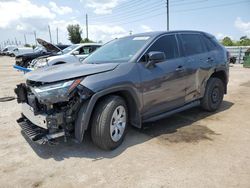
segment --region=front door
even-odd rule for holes
[[[162,36],[154,42],[152,46],[147,50],[146,54],[153,51],[157,51],[164,52],[166,56],[166,60],[164,62],[158,63],[152,68],[146,68],[145,65],[144,58],[142,58],[140,63],[138,63],[140,73],[142,82],[141,83],[141,87],[143,95],[143,101],[144,105],[143,110],[143,120],[150,117],[167,111],[178,107],[184,105],[185,101],[186,77],[185,58],[180,57],[177,42],[176,36],[172,34],[173,35],[166,35]]]

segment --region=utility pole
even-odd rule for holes
[[[49,34],[50,38],[50,43],[52,43],[52,39],[51,34],[50,26],[48,25]]]
[[[167,31],[169,31],[169,0],[166,0],[167,16]]]
[[[16,37],[15,38],[15,43],[17,47],[18,45],[18,43]]]
[[[88,15],[86,13],[86,37],[88,40]]]
[[[34,35],[36,47],[37,45],[37,44],[36,37],[37,39],[36,35],[36,31],[34,31]]]
[[[57,42],[57,45],[59,43],[58,36],[58,26],[56,29]]]
[[[24,33],[24,45],[26,45],[27,44],[26,35]]]

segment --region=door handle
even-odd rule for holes
[[[177,67],[176,70],[177,71],[183,71],[184,69],[185,68],[181,65]]]

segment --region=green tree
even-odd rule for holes
[[[91,43],[95,42],[87,38],[83,39],[82,38],[81,43]]]
[[[67,30],[68,30],[68,34],[69,38],[68,39],[74,44],[80,43],[82,39],[81,35],[82,33],[82,31],[79,25],[79,24],[74,25],[72,24],[73,25],[68,25]]]
[[[225,37],[224,39],[223,37],[222,44],[225,46],[233,46],[234,45],[233,42],[230,37]]]
[[[239,43],[238,41],[239,45],[244,46],[250,46],[250,39],[246,36],[242,36],[240,39]]]
[[[31,45],[29,44],[24,44],[24,47],[31,47]]]

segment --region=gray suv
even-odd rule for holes
[[[227,89],[229,67],[228,62],[228,52],[216,40],[212,35],[203,32],[193,31],[173,31],[171,32],[153,32],[134,35],[114,40],[106,44],[93,53],[81,63],[60,66],[59,65],[38,70],[26,74],[27,82],[19,84],[15,90],[18,102],[22,104],[22,117],[17,120],[25,133],[34,141],[41,143],[54,142],[59,137],[64,137],[65,141],[69,137],[73,137],[81,143],[85,132],[89,129],[94,143],[102,149],[111,150],[119,146],[123,141],[128,125],[141,128],[144,122],[152,122],[190,108],[200,105],[204,109],[211,112],[217,110],[220,106]]]

